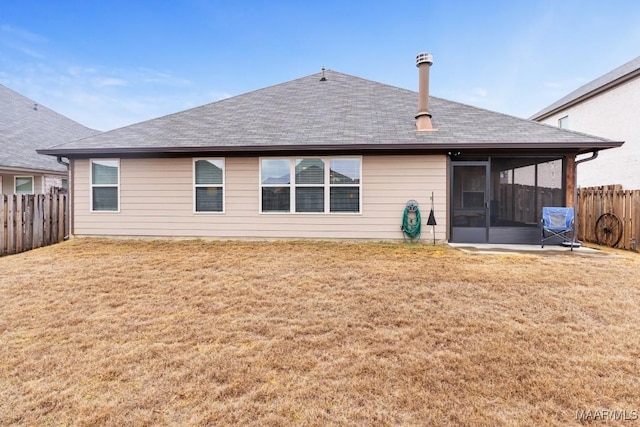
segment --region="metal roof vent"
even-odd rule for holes
[[[430,65],[434,64],[433,63],[433,55],[430,53],[422,53],[416,56],[416,66],[421,66],[419,65],[423,63],[427,63]]]
[[[325,81],[327,80],[325,76],[325,67],[323,66],[321,70],[322,70],[322,75],[320,81]]]
[[[429,131],[433,130],[431,119],[431,115],[429,112],[429,71],[430,67],[433,63],[433,56],[429,53],[422,53],[416,56],[416,65],[419,69],[419,88],[418,111],[416,117],[416,129],[419,131]]]

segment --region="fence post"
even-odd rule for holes
[[[43,208],[44,218],[43,225],[44,246],[52,244],[51,233],[51,204],[49,195],[43,195]]]
[[[66,195],[57,193],[56,198],[57,196],[58,212],[58,242],[62,242],[66,236],[65,230],[66,220]]]
[[[0,202],[1,200],[0,209],[0,257],[6,253],[7,253],[6,248],[6,238],[7,216],[7,196],[0,193]]]
[[[24,226],[23,216],[25,196],[23,195],[16,195],[15,221],[16,224],[15,229],[16,253],[23,252]]]
[[[15,206],[16,195],[12,194],[7,196],[7,254],[15,254]]]
[[[640,244],[640,190],[633,190],[633,212],[632,216],[633,226],[633,236],[634,240],[631,249],[637,252],[638,248],[638,244]]]
[[[48,194],[47,196],[51,201],[51,244],[59,242],[58,235],[58,225],[57,227],[58,219],[58,209],[57,200],[58,200],[56,196],[52,194]]]
[[[41,199],[41,195],[35,195],[34,199],[33,220],[33,235],[32,239],[33,243],[33,248],[37,248],[42,246],[42,220]]]
[[[631,242],[631,225],[630,208],[630,204],[631,196],[629,190],[625,190],[619,190],[619,195],[621,195],[621,200],[623,217],[621,218],[623,226],[622,235],[622,248],[629,250]]]
[[[33,229],[33,209],[34,195],[23,195],[23,203],[24,207],[23,214],[23,251],[31,250],[33,247],[32,241]]]

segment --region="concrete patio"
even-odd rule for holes
[[[469,243],[449,243],[449,245],[466,253],[475,254],[528,254],[551,255],[571,255],[597,257],[620,257],[621,255],[608,251],[595,248],[582,246],[578,247],[574,247],[572,252],[571,247],[559,245],[545,245],[543,249],[539,244],[535,245],[523,244],[491,244]]]

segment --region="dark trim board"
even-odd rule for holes
[[[452,228],[451,243],[479,243],[502,244],[523,244],[536,245],[541,244],[541,229],[538,227],[489,227],[488,234],[488,241],[486,235],[486,229],[482,228]],[[553,238],[545,241],[545,246],[559,245],[563,242],[561,238]]]
[[[443,144],[439,143],[409,144],[336,144],[282,145],[257,145],[253,146],[231,145],[193,147],[124,147],[102,148],[77,148],[73,149],[55,148],[35,150],[40,154],[62,156],[70,158],[103,157],[169,157],[196,156],[206,154],[213,154],[229,156],[265,155],[271,153],[291,153],[295,154],[306,153],[377,154],[389,155],[396,154],[448,154],[496,156],[517,155],[557,156],[562,155],[587,153],[597,149],[615,148],[621,146],[623,142],[601,142],[595,145],[582,142],[568,142],[559,147],[557,143],[514,143],[510,144],[492,143],[455,143]]]
[[[540,244],[541,238],[541,231],[539,227],[489,227],[489,243],[498,244]]]
[[[464,228],[460,227],[452,227],[451,232],[451,242],[456,243],[487,243],[487,229],[484,227],[468,227]]]

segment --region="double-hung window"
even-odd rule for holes
[[[224,212],[224,159],[194,159],[194,204],[195,212]]]
[[[91,210],[95,212],[106,211],[116,212],[119,211],[119,176],[120,162],[116,159],[102,159],[98,160],[91,160]]]
[[[262,159],[261,164],[261,200],[262,212],[290,212],[291,208],[291,161],[288,159]]]
[[[295,212],[325,212],[325,189],[324,185],[325,179],[325,163],[324,159],[313,158],[309,159],[295,159]]]
[[[15,188],[14,190],[15,194],[34,194],[34,176],[15,176]]]
[[[260,192],[261,212],[328,213],[361,213],[361,158],[319,158],[262,158],[260,165]]]
[[[338,158],[330,160],[330,212],[359,212],[360,206],[360,159],[348,158]]]

